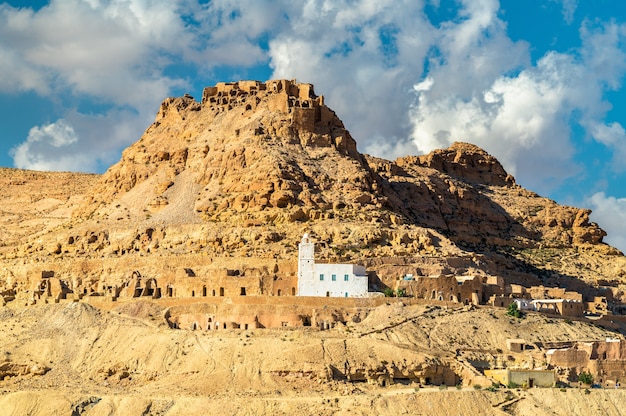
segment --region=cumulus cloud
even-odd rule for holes
[[[31,91],[56,103],[62,118],[51,124],[32,128],[24,142],[12,149],[12,156],[16,167],[35,169],[90,171],[100,169],[102,163],[111,162],[111,156],[138,138],[138,134],[153,115],[159,103],[174,88],[186,85],[188,80],[166,76],[165,70],[174,57],[185,53],[192,37],[186,30],[177,2],[170,1],[72,0],[52,0],[49,4],[36,11],[29,8],[14,8],[4,4],[0,5],[0,70],[4,75],[0,81],[0,92],[11,93]],[[89,101],[104,109],[95,113],[79,114],[72,104],[64,108],[64,102]],[[106,133],[118,129],[116,125],[134,127],[122,129],[133,133],[123,139]]]
[[[607,232],[607,236],[604,241],[626,253],[626,198],[617,198],[612,196],[608,196],[603,192],[598,192],[591,196],[586,202],[593,211],[591,219],[596,222]]]
[[[551,0],[555,2],[561,3],[562,9],[562,13],[564,21],[568,24],[572,24],[574,19],[574,15],[578,6],[578,0]]]
[[[0,6],[0,54],[8,56],[15,72],[11,72],[11,82],[0,82],[3,91],[21,91],[31,89],[44,96],[69,90],[77,94],[88,95],[120,105],[144,106],[164,97],[172,86],[180,84],[180,80],[175,80],[163,75],[162,69],[167,63],[167,54],[185,48],[189,40],[175,2],[165,1],[144,2],[138,1],[106,1],[54,0],[36,12],[28,8],[16,9],[4,4]]]
[[[31,128],[25,141],[12,148],[10,152],[17,168],[37,170],[90,172],[102,171],[119,159],[119,149],[128,145],[129,138],[135,141],[150,122],[149,116],[141,116],[132,111],[121,109],[114,109],[104,114],[87,115],[74,111],[68,111],[65,118],[59,119],[52,123]]]
[[[412,112],[413,131],[412,136],[420,150],[426,152],[435,148],[448,146],[454,140],[465,140],[478,144],[492,153],[526,186],[544,193],[552,191],[566,179],[580,172],[582,168],[573,162],[575,152],[571,137],[571,121],[577,123],[585,129],[590,137],[612,148],[618,156],[623,154],[623,128],[617,123],[606,123],[605,118],[609,107],[603,96],[608,89],[616,88],[625,72],[623,54],[618,43],[623,40],[623,29],[612,23],[595,28],[584,26],[581,30],[583,45],[580,50],[569,53],[548,52],[532,66],[525,59],[525,46],[508,42],[497,18],[494,14],[491,21],[481,17],[482,26],[474,23],[471,30],[459,27],[450,27],[449,42],[444,41],[441,56],[429,72],[428,78],[415,85],[416,100]],[[482,46],[494,42],[494,38],[502,37],[495,50],[500,60],[488,58],[476,66],[474,56],[483,56]],[[457,36],[473,34],[474,41],[460,50],[456,45]]]
[[[54,159],[67,161],[67,156],[64,149],[76,142],[78,138],[74,129],[65,119],[60,119],[55,122],[39,127],[34,127],[30,129],[28,136],[25,142],[11,150],[17,167],[22,168],[29,168],[39,170],[57,170],[58,166],[52,166],[48,159],[50,153],[54,153],[57,157]]]

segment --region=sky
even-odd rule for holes
[[[623,0],[221,0],[75,0],[23,1],[11,0],[0,3],[0,166],[39,170],[79,171],[100,173],[119,160],[122,150],[140,138],[144,130],[151,124],[163,99],[188,93],[200,100],[202,89],[222,81],[288,79],[315,84],[315,90],[338,115],[355,138],[360,152],[390,159],[406,155],[423,154],[458,141],[472,142],[496,157],[521,185],[562,204],[593,209],[592,219],[608,232],[605,241],[626,252],[626,4]]]

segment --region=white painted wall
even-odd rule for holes
[[[314,244],[310,242],[308,234],[305,234],[299,246],[298,279],[298,296],[345,297],[364,297],[368,295],[368,280],[365,268],[364,266],[351,264],[316,264],[314,258]]]

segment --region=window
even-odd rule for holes
[[[336,281],[336,275],[334,274],[331,275],[331,280],[334,281]]]
[[[324,274],[320,274],[319,277],[320,277],[320,281],[323,281],[324,279]]]
[[[349,281],[349,276],[350,275],[346,274],[344,276],[344,281]]]

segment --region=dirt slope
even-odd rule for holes
[[[534,343],[545,339],[593,339],[616,335],[586,324],[561,322],[533,314],[523,321],[512,320],[501,312],[490,310],[451,310],[422,306],[383,305],[361,323],[354,323],[328,331],[282,330],[228,331],[205,333],[167,329],[158,313],[164,309],[158,304],[123,304],[108,312],[80,302],[69,303],[2,310],[0,337],[3,355],[0,406],[3,415],[21,415],[79,414],[86,415],[282,414],[497,414],[526,414],[532,408],[536,414],[589,414],[590,409],[618,415],[625,391],[593,390],[589,396],[579,389],[548,389],[480,391],[471,387],[442,389],[413,383],[393,385],[383,388],[365,383],[351,383],[326,377],[328,367],[341,367],[347,359],[353,365],[377,366],[390,361],[423,361],[428,358],[449,359],[465,354],[474,359],[498,358],[508,336],[521,336]]]

